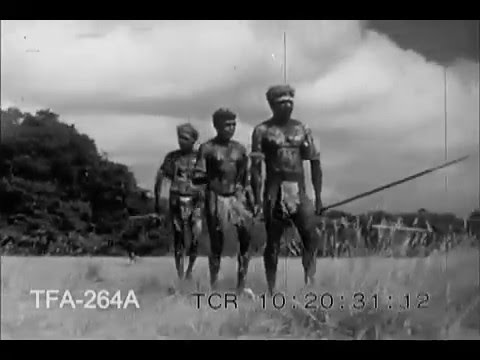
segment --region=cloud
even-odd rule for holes
[[[311,127],[321,150],[325,176],[325,202],[335,201],[443,160],[444,134],[444,68],[413,51],[401,49],[385,35],[368,29],[363,21],[281,21],[5,21],[2,28],[2,106],[14,104],[24,109],[49,107],[90,135],[114,158],[130,165],[141,183],[151,184],[157,166],[166,152],[176,147],[175,126],[188,119],[199,128],[203,140],[213,135],[210,116],[217,107],[229,106],[240,115],[241,125],[238,130],[238,139],[247,145],[254,125],[268,118],[270,113],[264,97],[267,86],[283,82],[283,32],[287,34],[287,78],[297,89],[295,115]],[[460,59],[449,65],[447,75],[447,98],[449,159],[475,150],[478,139],[478,64],[468,60]],[[459,211],[475,206],[478,172],[474,161],[457,171],[464,177],[451,175],[449,202],[437,201],[443,181],[431,176],[382,193],[392,207],[402,209],[423,207]],[[376,196],[350,204],[349,210],[373,206]],[[36,48],[40,52],[26,52]]]

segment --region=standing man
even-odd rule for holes
[[[204,143],[200,146],[196,168],[195,182],[206,184],[206,202],[205,211],[211,246],[211,252],[209,258],[210,281],[212,289],[216,289],[227,224],[235,226],[240,246],[240,252],[238,256],[237,291],[244,292],[249,262],[250,231],[253,219],[246,206],[247,199],[248,167],[248,158],[246,148],[238,142],[232,139],[236,129],[236,114],[228,109],[218,109],[213,115],[213,123],[217,136]]]
[[[477,208],[472,211],[469,216],[466,222],[467,228],[467,234],[474,239],[474,241],[480,242],[480,208]]]
[[[275,286],[280,242],[284,228],[290,219],[297,229],[303,244],[302,260],[305,284],[313,284],[316,270],[316,254],[319,241],[318,235],[315,230],[315,214],[320,215],[322,211],[321,191],[322,187],[322,173],[319,153],[314,142],[311,131],[306,125],[299,121],[291,118],[293,107],[294,89],[288,85],[280,85],[269,88],[266,94],[267,99],[273,114],[272,118],[256,126],[252,135],[252,166],[251,173],[257,213],[261,208],[262,166],[262,158],[266,165],[266,173],[263,208],[267,235],[267,243],[264,254],[264,260],[269,293],[273,294]],[[311,178],[315,194],[315,209],[307,196],[303,164],[304,160],[310,161],[311,169]]]
[[[433,230],[431,225],[428,220],[426,211],[423,207],[417,211],[417,216],[414,220],[412,226],[418,228],[425,230],[425,232],[417,232],[414,236],[414,240],[413,242],[414,246],[418,245],[425,246],[429,245],[433,236]]]
[[[188,248],[189,262],[185,277],[190,280],[192,273],[194,264],[197,256],[198,240],[202,230],[201,208],[203,198],[202,191],[197,187],[192,184],[192,178],[197,156],[197,151],[193,148],[199,136],[198,132],[191,124],[187,123],[177,127],[177,132],[179,149],[171,152],[167,154],[160,168],[157,173],[155,184],[155,211],[160,214],[160,198],[163,181],[166,178],[171,181],[169,196],[169,209],[174,235],[174,251],[175,263],[178,276],[181,280],[184,275],[184,258],[186,246]]]

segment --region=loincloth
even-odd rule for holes
[[[302,198],[300,193],[299,184],[296,182],[285,182],[287,181],[281,183],[279,191],[276,199],[272,202],[274,215],[276,219],[283,220],[288,220],[291,216],[297,212],[301,204]]]
[[[245,226],[249,225],[252,219],[252,213],[248,210],[245,197],[241,195],[224,196],[211,193],[211,211],[219,223],[219,228],[223,230],[227,229],[228,226]]]
[[[172,220],[174,226],[176,231],[182,231],[184,224],[193,225],[202,221],[201,215],[201,204],[198,198],[194,196],[186,196],[175,194],[170,194],[170,209]]]

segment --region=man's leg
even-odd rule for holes
[[[190,246],[188,250],[189,262],[186,273],[186,279],[188,280],[192,278],[192,274],[194,265],[197,257],[198,249],[198,239],[195,238],[193,234],[192,235],[192,240],[190,244]]]
[[[198,254],[198,241],[202,231],[202,220],[201,216],[197,210],[195,210],[191,220],[191,235],[192,237],[189,250],[189,263],[186,274],[186,279],[191,279],[192,274],[194,265]]]
[[[171,224],[174,235],[174,254],[175,264],[178,276],[180,280],[183,279],[184,273],[184,258],[185,248],[184,241],[183,228],[180,211],[178,203],[178,198],[171,195],[170,200],[169,209],[171,220]]]
[[[269,294],[272,296],[275,290],[278,259],[281,240],[284,230],[285,223],[274,218],[273,213],[273,209],[268,209],[268,206],[265,213],[265,223],[267,236],[265,249],[264,252],[264,264],[266,273],[266,277]]]
[[[209,271],[210,269],[210,283],[213,290],[217,284],[219,269],[220,271],[221,256],[223,249],[224,239],[224,235],[222,230],[220,227],[220,222],[217,213],[216,195],[211,194],[206,208],[206,219],[210,240]]]
[[[315,230],[315,215],[313,205],[308,199],[302,199],[297,211],[292,217],[292,219],[296,227],[302,241],[304,250],[302,256],[302,263],[304,270],[304,278],[305,284],[313,284],[316,271],[316,257],[319,241],[319,237]]]
[[[241,292],[245,289],[246,278],[248,273],[249,259],[249,252],[248,252],[251,240],[251,235],[250,230],[248,226],[242,224],[237,226],[236,227],[240,250],[238,257],[237,285],[237,291]]]
[[[184,252],[183,232],[178,230],[174,227],[174,252],[175,264],[177,272],[179,279],[183,279],[184,271]]]

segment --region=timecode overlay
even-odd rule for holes
[[[309,311],[339,311],[352,312],[387,310],[401,312],[405,312],[418,309],[426,309],[430,306],[431,295],[426,292],[415,294],[406,293],[402,294],[370,293],[356,292],[346,295],[340,294],[340,295],[327,292],[319,293],[312,291],[307,291],[302,294],[293,294],[278,292],[270,295],[265,293],[248,297],[237,292],[217,292],[205,293],[197,292],[191,293],[195,309],[228,310],[236,310],[245,305],[247,299],[264,310],[268,309],[271,310],[302,309]]]

